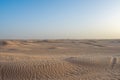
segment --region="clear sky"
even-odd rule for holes
[[[0,39],[94,39],[98,38],[102,39],[102,38],[106,39],[111,38],[120,38],[120,0],[0,0]]]

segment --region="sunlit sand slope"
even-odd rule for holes
[[[119,80],[120,78],[120,57],[112,56],[76,56],[72,57],[64,56],[59,57],[55,56],[49,57],[51,56],[30,56],[23,54],[15,54],[1,53],[0,56],[0,80],[112,80]]]

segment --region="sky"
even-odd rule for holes
[[[0,39],[120,39],[120,0],[0,0]]]

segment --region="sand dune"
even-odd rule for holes
[[[23,41],[21,40],[3,40],[5,41],[0,41],[0,80],[120,80],[120,57],[119,44],[120,46],[119,40],[40,40],[42,41],[36,40]],[[9,49],[14,49],[12,50]]]

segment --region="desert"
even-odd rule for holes
[[[107,40],[71,40],[68,39],[64,40],[0,40],[0,80],[120,80],[120,40],[116,39]]]
[[[0,0],[0,80],[120,80],[120,0]]]

